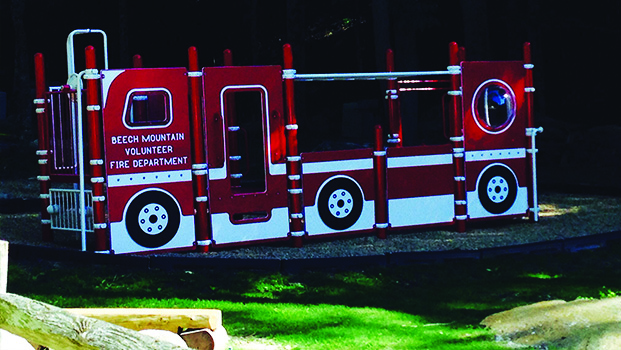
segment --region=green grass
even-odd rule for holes
[[[621,260],[612,249],[553,256],[517,256],[477,261],[458,261],[427,265],[381,267],[352,271],[310,271],[293,274],[285,274],[256,271],[189,270],[185,271],[137,270],[99,266],[74,266],[42,262],[37,264],[11,263],[9,274],[9,291],[62,307],[152,307],[175,308],[215,308],[223,310],[223,322],[229,334],[237,337],[262,338],[292,349],[507,349],[501,344],[494,342],[492,334],[478,325],[488,315],[517,306],[544,300],[557,299],[595,298],[616,296],[621,290]]]

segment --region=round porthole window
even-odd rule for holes
[[[475,120],[480,128],[489,133],[500,133],[504,131],[511,125],[515,118],[516,109],[515,96],[509,85],[500,80],[493,79],[482,83],[476,90],[472,103],[472,112]]]

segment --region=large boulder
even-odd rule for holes
[[[621,297],[596,300],[579,300],[568,302],[560,300],[546,301],[519,307],[489,316],[480,323],[496,333],[497,340],[524,346],[536,346],[544,348],[554,348],[575,350],[616,349],[621,349]]]

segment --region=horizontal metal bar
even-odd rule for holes
[[[408,72],[386,72],[364,73],[330,73],[308,74],[295,74],[294,79],[300,81],[322,81],[345,80],[392,80],[400,78],[420,76],[439,75],[450,75],[450,71],[412,71]]]

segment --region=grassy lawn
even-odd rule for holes
[[[493,335],[478,325],[488,315],[520,305],[551,299],[573,300],[579,297],[594,298],[613,295],[621,291],[621,258],[611,249],[552,256],[515,256],[477,261],[456,261],[427,265],[381,267],[352,271],[308,271],[295,274],[283,274],[258,271],[190,270],[181,271],[143,270],[105,266],[73,266],[55,263],[12,263],[9,272],[9,291],[62,307],[152,307],[175,308],[216,308],[222,310],[224,326],[235,339],[262,341],[266,348],[281,349],[507,349],[494,341]],[[244,349],[243,343],[237,343],[232,349]]]

